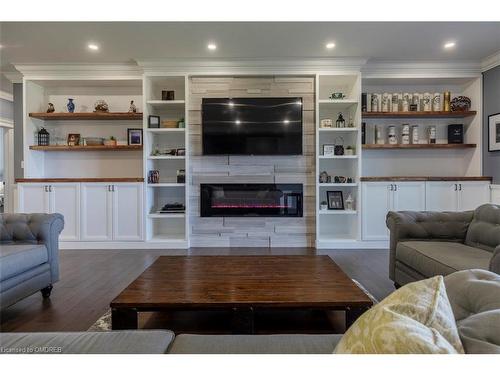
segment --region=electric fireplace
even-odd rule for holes
[[[274,217],[303,217],[303,188],[302,184],[200,184],[200,216],[205,217],[213,217],[236,216],[245,217],[249,216]]]

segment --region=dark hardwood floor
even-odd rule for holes
[[[70,331],[85,331],[109,308],[109,302],[161,255],[288,255],[323,254],[328,255],[352,278],[356,279],[379,300],[394,290],[392,282],[388,279],[388,250],[331,250],[317,251],[313,249],[297,248],[227,248],[223,249],[205,248],[194,248],[187,250],[62,250],[60,258],[61,268],[61,280],[55,284],[50,300],[43,300],[40,293],[31,296],[2,311],[0,318],[0,331],[5,332]]]

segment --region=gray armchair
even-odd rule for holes
[[[447,275],[459,270],[472,269],[486,269],[500,274],[500,206],[489,204],[485,204],[473,211],[461,212],[388,212],[386,223],[390,231],[390,254],[389,275],[397,287],[410,282],[438,275]]]
[[[49,298],[54,283],[59,280],[59,250],[58,243],[59,235],[64,227],[64,220],[62,214],[0,214],[0,308],[5,308],[26,297],[40,290],[44,298]]]

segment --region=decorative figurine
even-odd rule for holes
[[[325,171],[324,171],[320,173],[319,178],[319,182],[322,183],[328,183],[329,177],[328,173]]]
[[[354,201],[351,194],[349,192],[347,199],[345,200],[346,206],[346,210],[353,210],[354,208]]]
[[[136,113],[137,111],[136,105],[135,105],[133,100],[131,100],[128,112],[131,113]]]
[[[48,109],[47,107],[46,113],[51,113],[55,112],[55,108],[53,104],[54,103],[50,103],[49,101],[48,105]]]
[[[73,101],[75,99],[71,98],[68,98],[67,109],[69,113],[74,113],[75,107],[75,105]]]
[[[465,96],[459,96],[450,101],[451,111],[469,111],[471,107],[471,99]]]
[[[322,201],[320,204],[320,209],[322,210],[326,210],[328,209],[328,205],[326,201]]]
[[[94,106],[94,112],[109,112],[109,108],[107,103],[104,100],[100,99],[101,100],[97,100]]]

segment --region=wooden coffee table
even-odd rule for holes
[[[146,270],[111,302],[113,330],[138,329],[138,312],[175,311],[200,311],[223,310],[230,311],[237,333],[254,333],[254,313],[260,309],[291,309],[344,310],[346,314],[346,328],[373,304],[370,298],[327,256],[161,256]]]

